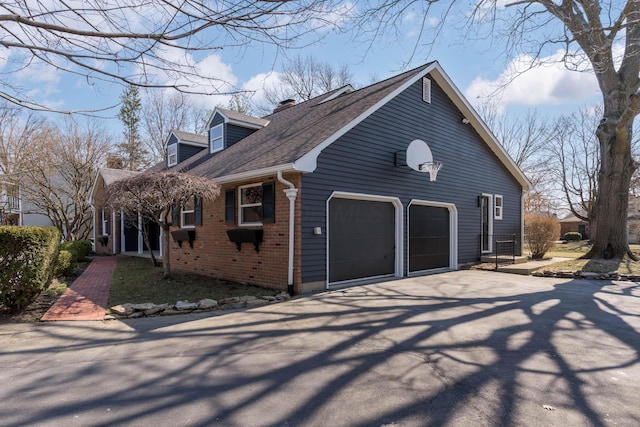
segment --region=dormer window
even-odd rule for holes
[[[178,162],[177,144],[172,144],[167,147],[167,166],[170,167],[175,166]]]
[[[210,129],[210,152],[212,153],[220,151],[224,148],[223,129],[223,124],[215,126]]]

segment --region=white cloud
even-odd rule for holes
[[[510,105],[528,105],[526,106],[573,104],[583,103],[600,92],[595,76],[590,71],[569,71],[561,61],[562,56],[560,52],[548,57],[538,60],[528,55],[521,55],[514,59],[496,79],[492,80],[481,77],[475,78],[465,92],[465,96],[473,103],[481,102],[488,97],[496,97],[500,99],[499,105],[502,110]]]
[[[280,73],[273,71],[275,72],[261,73],[256,75],[243,84],[242,89],[247,91],[254,92],[251,96],[252,103],[255,105],[263,105],[268,103],[264,93],[265,88],[273,88],[280,84]]]

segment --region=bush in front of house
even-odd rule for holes
[[[563,235],[563,240],[567,241],[578,241],[582,240],[582,234],[579,232],[568,232]]]
[[[531,216],[525,216],[525,239],[527,240],[531,254],[532,259],[542,259],[547,252],[553,247],[555,241],[559,238],[560,230],[560,225],[558,221],[552,218]]]
[[[55,227],[13,227],[0,227],[0,303],[11,309],[19,309],[24,307],[48,285],[54,273],[60,245],[61,235]]]
[[[60,250],[58,256],[56,264],[55,273],[56,276],[68,276],[72,274],[74,270],[75,266],[74,256],[73,253],[67,250]]]
[[[60,249],[71,253],[73,257],[72,261],[74,262],[81,261],[85,261],[86,257],[90,255],[93,249],[91,242],[84,240],[80,240],[78,241],[65,242],[61,245]]]

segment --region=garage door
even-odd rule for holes
[[[334,198],[329,201],[329,282],[333,283],[349,280],[389,275],[393,275],[395,271],[395,208],[392,203],[375,201]]]
[[[416,205],[411,205],[409,209],[409,271],[414,272],[446,267],[450,267],[450,217],[448,208],[430,206]]]

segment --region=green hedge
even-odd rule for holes
[[[75,266],[74,257],[71,251],[64,250],[60,250],[58,256],[56,264],[55,273],[56,276],[68,276],[72,274],[74,270]]]
[[[0,227],[0,302],[8,308],[19,309],[24,307],[48,285],[53,275],[60,246],[61,235],[55,227],[14,227]]]
[[[72,255],[72,262],[84,261],[88,255],[90,255],[93,249],[91,242],[87,241],[72,241],[62,243],[60,250],[69,251]]]
[[[579,241],[583,238],[581,233],[579,232],[568,232],[563,235],[563,240],[568,241]]]

